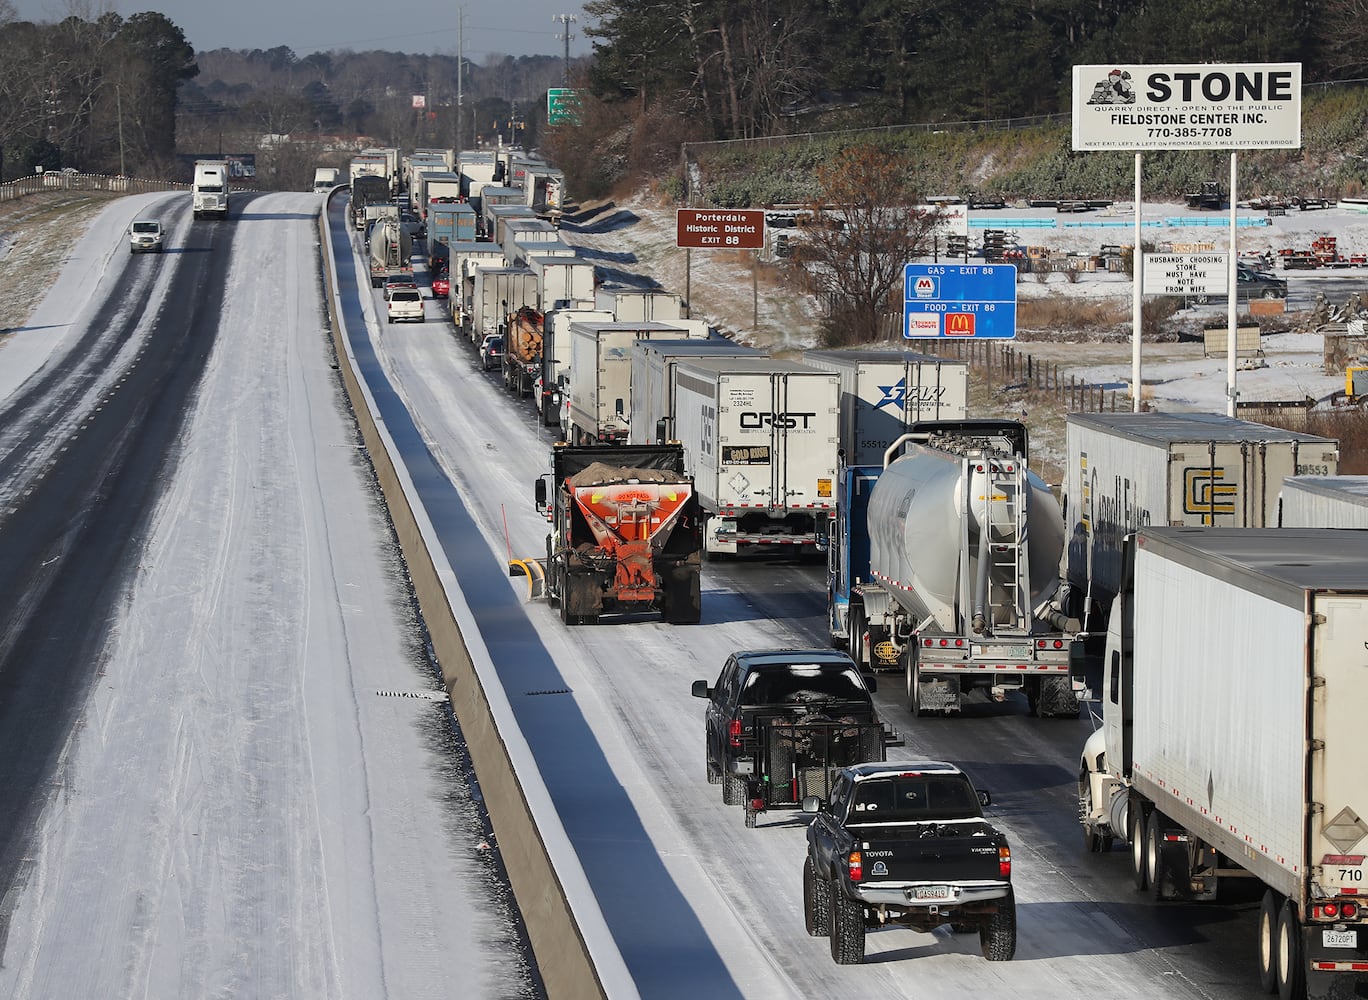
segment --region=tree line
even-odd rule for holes
[[[254,152],[259,185],[294,188],[308,183],[314,164],[344,163],[351,153],[336,140],[403,147],[467,147],[500,142],[535,146],[546,121],[546,88],[560,85],[566,68],[559,57],[489,55],[478,65],[462,60],[462,96],[458,108],[456,55],[414,55],[383,51],[313,53],[301,58],[285,45],[267,50],[218,49],[196,52],[173,22],[160,13],[103,14],[90,20],[74,15],[52,24],[19,21],[10,0],[0,0],[0,181],[70,166],[86,172],[175,179],[186,173],[185,156]]]
[[[836,113],[844,126],[1007,118],[1062,112],[1069,108],[1073,64],[1225,62],[1301,62],[1306,83],[1368,76],[1368,23],[1362,0],[681,0],[590,0],[584,8],[594,21],[584,32],[594,39],[594,61],[586,82],[596,99],[632,104],[642,114],[655,106],[687,118],[710,139],[740,138],[806,130],[820,112]]]

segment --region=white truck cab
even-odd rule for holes
[[[223,160],[202,160],[195,163],[191,193],[193,216],[197,219],[210,216],[226,219],[228,215],[230,182],[229,177],[229,164]]]

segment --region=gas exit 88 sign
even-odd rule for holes
[[[962,265],[950,264],[919,265],[906,264],[904,274],[904,339],[1013,339],[1016,331],[1016,267],[1009,264]]]

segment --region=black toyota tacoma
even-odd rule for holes
[[[992,961],[1010,961],[1016,948],[1015,902],[1011,880],[1011,851],[1006,837],[983,818],[981,807],[990,803],[988,792],[977,792],[967,776],[953,764],[933,761],[867,763],[840,770],[827,801],[814,796],[803,800],[803,811],[817,814],[807,830],[808,852],[802,875],[806,929],[811,936],[830,936],[831,955],[838,964],[860,964],[864,959],[866,929],[900,924],[926,932],[947,922],[956,933],[979,932],[983,956]]]
[[[835,773],[844,765],[883,760],[888,746],[901,745],[894,734],[880,722],[871,697],[875,681],[864,679],[848,655],[829,649],[770,649],[733,652],[713,686],[702,680],[693,683],[692,695],[708,700],[705,725],[705,753],[708,782],[721,784],[724,803],[744,805],[746,827],[753,827],[760,812],[775,807],[799,808],[806,795],[827,796]]]

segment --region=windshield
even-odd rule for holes
[[[980,805],[968,781],[961,774],[892,776],[861,781],[856,785],[848,822],[903,822],[981,817]]]

